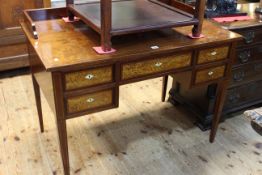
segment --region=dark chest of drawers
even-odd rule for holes
[[[244,40],[240,41],[237,46],[237,51],[232,69],[231,81],[228,89],[224,107],[223,109],[224,119],[232,115],[227,114],[245,109],[254,105],[260,104],[262,101],[262,24],[261,22],[262,18],[254,12],[255,7],[259,5],[258,3],[252,3],[248,4],[239,4],[238,7],[242,12],[248,12],[248,15],[253,19],[246,21],[241,21],[218,24],[223,28],[233,31],[240,34],[244,37]],[[169,100],[176,105],[182,103],[184,104],[195,113],[199,120],[198,125],[201,129],[205,130],[209,128],[212,120],[214,105],[216,94],[216,85],[202,86],[192,89],[184,89],[187,80],[183,80],[183,75],[179,76],[175,75],[174,78]]]

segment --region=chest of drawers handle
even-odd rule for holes
[[[243,71],[238,71],[240,72],[235,72],[233,75],[233,80],[237,82],[242,81],[243,80],[245,76],[245,72]]]
[[[211,76],[215,73],[213,71],[209,71],[208,74],[210,76]]]
[[[87,74],[85,77],[85,79],[90,80],[94,78],[94,75],[92,74]]]
[[[247,51],[240,52],[238,56],[239,59],[241,63],[245,63],[248,62],[248,61],[251,56],[250,50],[245,50]]]
[[[157,62],[156,64],[155,62],[155,67],[161,67],[162,65],[162,63],[161,62]]]
[[[232,103],[236,103],[240,98],[240,94],[235,92],[235,93],[230,94],[229,97],[229,101]]]
[[[247,35],[244,35],[245,40],[246,44],[248,44],[252,43],[255,37],[255,32],[254,31],[250,31],[245,34]]]
[[[91,103],[95,101],[95,99],[93,98],[88,98],[86,101],[89,103]]]

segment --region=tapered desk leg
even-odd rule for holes
[[[167,86],[168,80],[168,75],[163,77],[162,88],[162,96],[161,101],[164,102],[166,97]]]
[[[70,167],[69,163],[68,146],[67,133],[66,124],[66,120],[59,120],[61,121],[57,121],[58,136],[59,138],[60,150],[62,158],[63,167],[64,171],[64,175],[70,175]]]
[[[52,75],[54,90],[55,101],[56,115],[56,120],[58,135],[60,150],[63,165],[64,175],[70,175],[70,169],[69,158],[68,147],[67,132],[66,123],[66,119],[64,111],[63,92],[64,94],[63,89],[62,74],[59,72],[53,72]]]
[[[223,107],[226,95],[226,93],[228,81],[223,81],[219,83],[218,82],[217,92],[217,96],[215,104],[214,114],[212,122],[212,126],[211,128],[209,141],[212,143],[214,142],[216,134],[221,117]]]
[[[38,84],[37,81],[36,81],[34,76],[32,74],[32,80],[34,89],[35,97],[36,104],[37,108],[38,115],[40,128],[41,132],[44,132],[44,128],[43,119],[42,113],[41,98],[40,89]]]

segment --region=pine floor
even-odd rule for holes
[[[181,107],[176,108],[166,102],[160,102],[161,79],[155,79],[128,85],[122,86],[120,90],[120,104],[119,108],[74,119],[68,121],[69,152],[72,175],[262,175],[262,138],[252,130],[248,122],[241,114],[228,120],[220,125],[216,141],[213,145],[208,142],[209,132],[202,132],[192,124],[195,119]],[[39,127],[30,75],[19,76],[0,79],[0,175],[62,175],[62,166],[59,151],[54,116],[43,97],[44,122],[46,131],[42,135],[39,131]]]

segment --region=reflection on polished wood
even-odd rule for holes
[[[66,12],[64,7],[57,9],[46,9],[38,11],[26,11],[26,23],[21,23],[29,42],[30,60],[32,75],[38,83],[34,85],[35,90],[39,88],[48,90],[48,97],[53,96],[49,103],[55,110],[55,116],[59,138],[59,142],[65,175],[70,175],[70,169],[68,151],[67,129],[66,120],[68,119],[102,111],[108,109],[119,107],[119,87],[122,85],[158,77],[166,76],[187,71],[193,75],[199,70],[208,70],[214,67],[224,65],[224,75],[211,80],[207,79],[204,83],[208,84],[213,83],[219,84],[219,92],[214,111],[215,115],[210,135],[210,143],[214,141],[220,118],[222,109],[231,66],[235,50],[235,43],[241,39],[240,35],[222,29],[205,20],[204,25],[204,32],[205,38],[193,40],[187,36],[191,31],[191,27],[179,27],[174,29],[164,30],[124,36],[117,36],[112,40],[117,52],[106,55],[99,55],[91,48],[99,43],[99,35],[85,26],[81,21],[73,23],[66,23],[59,18]],[[70,90],[65,88],[65,77],[73,72],[88,72],[103,67],[112,67],[112,82],[105,82],[91,86],[84,83],[80,87],[74,86]],[[222,45],[230,47],[229,56],[224,60],[198,65],[196,60],[199,52],[207,47],[217,47]],[[46,72],[50,72],[51,76],[45,76],[46,80],[50,84],[45,84],[39,75],[45,75]],[[101,77],[108,77],[108,71],[102,71],[99,73]],[[35,39],[30,29],[36,30],[38,39]],[[92,79],[91,74],[84,76],[88,79]],[[41,109],[41,103],[37,103],[38,109]],[[40,125],[43,123],[42,119],[39,114]],[[32,29],[32,20],[36,27]],[[134,91],[132,96],[138,96]],[[46,15],[40,16],[36,16],[43,13]],[[78,81],[77,77],[72,81]],[[193,89],[195,84],[190,85]],[[39,102],[40,98],[35,98]]]

